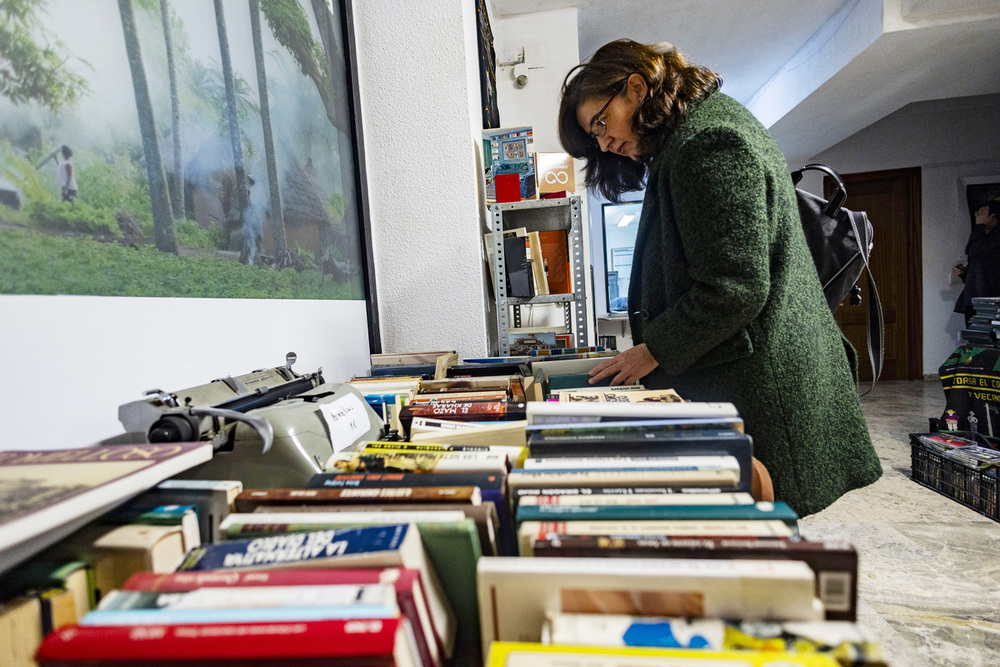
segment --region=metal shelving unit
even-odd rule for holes
[[[508,203],[495,203],[490,206],[496,292],[497,319],[496,323],[500,356],[510,356],[509,329],[521,327],[521,306],[539,304],[563,304],[565,330],[574,335],[577,347],[587,346],[587,321],[581,202],[579,195],[566,198],[534,200]],[[568,244],[569,260],[573,292],[568,294],[545,295],[528,298],[508,297],[506,285],[506,267],[503,242],[503,230],[525,227],[529,232],[565,230],[569,232]]]

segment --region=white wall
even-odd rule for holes
[[[284,364],[286,351],[299,354],[294,369],[304,374],[322,367],[327,381],[343,380],[368,370],[368,342],[364,301],[337,301],[135,298],[117,297],[0,295],[0,449],[44,449],[81,447],[124,432],[117,418],[118,405],[141,398],[144,391],[154,388],[172,391],[206,383],[218,378]]]
[[[480,231],[484,214],[477,174],[481,173],[479,151],[482,124],[476,46],[475,3],[462,0],[438,0],[434,2],[399,2],[395,0],[368,0],[354,3],[356,43],[376,279],[383,349],[389,351],[432,349],[457,349],[461,357],[482,356],[487,352],[485,288]]]
[[[501,126],[505,127],[532,126],[535,152],[564,152],[558,138],[558,113],[562,83],[567,73],[580,62],[577,9],[574,7],[499,18],[491,13],[497,63],[506,62],[523,52],[528,74],[527,84],[521,89],[516,86],[512,66],[497,66],[497,91]],[[522,312],[526,326],[562,325],[563,321],[562,306],[533,306],[533,312]],[[581,196],[581,214],[584,226],[584,257],[590,259],[589,209],[587,196]],[[587,320],[593,323],[593,300],[589,262],[585,274],[588,311]],[[583,195],[583,161],[575,160],[577,193]],[[597,343],[592,330],[590,344]]]
[[[941,363],[958,344],[958,334],[964,323],[961,315],[952,312],[962,284],[951,277],[951,268],[963,255],[970,228],[965,192],[965,183],[1000,180],[1000,94],[918,103],[907,106],[816,156],[813,160],[825,163],[842,173],[850,173],[913,167],[921,167],[922,216],[923,368],[924,375],[936,374]]]

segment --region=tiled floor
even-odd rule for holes
[[[884,469],[882,478],[868,487],[851,492],[820,513],[800,520],[802,536],[812,539],[841,539],[855,544],[860,557],[859,621],[872,631],[895,667],[969,667],[1000,665],[1000,524],[910,480],[910,452],[908,433],[927,431],[928,417],[941,415],[945,405],[940,382],[882,382],[862,402],[870,431]]]

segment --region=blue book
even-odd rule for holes
[[[126,625],[265,622],[374,618],[390,618],[399,615],[394,585],[390,584],[360,585],[211,587],[182,592],[113,591],[103,598],[97,609],[89,613],[80,621],[81,625]]]
[[[516,512],[516,522],[533,521],[557,521],[596,520],[601,521],[678,520],[779,520],[796,529],[798,516],[792,508],[782,501],[772,502],[760,502],[749,505],[645,505],[639,506],[617,505],[519,505]]]

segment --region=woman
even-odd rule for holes
[[[874,482],[882,472],[857,400],[857,356],[837,327],[824,298],[804,237],[786,161],[768,132],[744,107],[718,90],[722,80],[706,68],[688,64],[674,47],[619,40],[603,46],[590,61],[571,70],[563,86],[559,121],[561,142],[569,153],[586,161],[587,185],[615,202],[623,192],[646,188],[630,282],[628,305],[634,346],[592,370],[592,383],[611,376],[613,384],[640,382],[651,388],[673,387],[686,400],[732,402],[739,408],[759,458],[771,473],[776,498],[787,502],[802,516],[821,510],[848,491]]]

